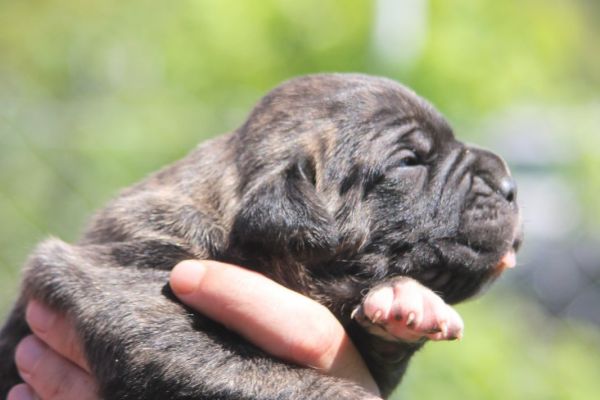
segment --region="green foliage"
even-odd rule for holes
[[[481,134],[475,129],[483,118],[519,104],[549,105],[561,113],[562,135],[579,150],[567,173],[577,181],[591,220],[600,221],[596,204],[600,186],[600,145],[597,134],[597,97],[600,86],[599,7],[596,2],[557,0],[456,1],[430,0],[423,48],[417,58],[402,62],[382,58],[374,48],[375,6],[369,0],[266,0],[262,1],[216,0],[157,1],[73,0],[0,0],[0,249],[0,311],[6,311],[17,290],[18,269],[35,243],[49,234],[73,241],[89,215],[123,187],[182,155],[202,139],[236,128],[259,96],[284,79],[300,74],[328,71],[356,71],[387,75],[405,82],[438,105],[469,139]],[[524,298],[507,303],[496,296],[463,308],[469,333],[463,343],[431,345],[415,361],[398,396],[404,398],[458,398],[588,399],[600,392],[597,379],[600,374],[597,334],[544,319]]]
[[[569,2],[558,0],[544,1],[540,0],[524,1],[513,0],[493,2],[489,1],[460,0],[451,2],[439,0],[432,1],[431,28],[425,52],[407,76],[438,102],[441,108],[471,119],[474,111],[480,114],[514,102],[547,101],[562,101],[598,94],[590,88],[597,89],[600,82],[600,59],[597,54],[585,51],[586,27],[592,21],[586,21],[585,11]],[[592,75],[584,75],[580,73],[583,66],[591,68],[594,64],[596,68]]]

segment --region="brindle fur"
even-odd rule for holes
[[[331,74],[297,78],[278,87],[260,101],[244,124],[233,133],[208,141],[181,160],[127,189],[95,216],[80,242],[72,246],[54,238],[40,244],[26,263],[22,295],[0,334],[0,398],[20,380],[12,360],[16,343],[30,332],[24,321],[24,303],[33,296],[72,317],[83,339],[86,354],[105,399],[363,399],[367,394],[357,385],[274,359],[219,324],[197,315],[176,301],[166,284],[169,270],[179,261],[191,258],[220,260],[244,265],[326,305],[344,324],[386,396],[401,379],[410,357],[421,345],[384,341],[366,333],[349,316],[369,289],[396,276],[411,276],[437,292],[450,304],[470,297],[495,276],[492,268],[513,244],[519,219],[516,205],[501,188],[509,173],[499,156],[457,142],[448,124],[434,108],[405,87],[386,79],[359,75]]]

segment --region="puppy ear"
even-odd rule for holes
[[[248,254],[261,258],[272,255],[283,256],[289,255],[300,260],[321,259],[333,254],[338,244],[338,235],[334,219],[326,209],[316,190],[314,165],[310,161],[305,160],[294,163],[281,173],[269,178],[255,186],[243,196],[241,208],[234,221],[230,239],[230,244]]]

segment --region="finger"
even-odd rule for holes
[[[237,266],[208,261],[197,262],[189,260],[178,264],[171,272],[170,285],[176,295],[185,303],[210,318],[218,321],[241,335],[262,349],[277,357],[302,365],[316,368],[332,375],[353,380],[376,393],[377,389],[363,361],[339,322],[325,307],[310,299],[282,286],[260,274]]]
[[[37,400],[38,398],[33,390],[29,385],[25,384],[20,384],[13,387],[9,392],[7,396],[6,400]]]
[[[328,363],[323,356],[335,344],[326,342],[336,339],[337,343],[345,333],[325,308],[309,299],[278,284],[257,273],[234,266],[210,262],[186,261],[176,266],[171,275],[171,286],[180,299],[205,315],[220,322],[241,334],[262,348],[279,357],[287,358],[291,355],[294,362],[326,368]],[[299,343],[293,332],[314,332],[314,336],[319,338],[319,343],[311,343],[307,335],[302,335],[302,343]]]
[[[94,381],[90,375],[72,363],[60,356],[34,336],[30,335],[21,341],[17,347],[15,355],[15,361],[20,374],[24,381],[33,388],[38,397],[44,400],[95,400],[99,399]]]
[[[67,317],[52,310],[37,300],[31,300],[28,305],[26,311],[26,319],[28,324],[37,337],[43,341],[57,353],[64,357],[85,371],[89,373],[90,369],[84,355],[77,333],[70,323]]]

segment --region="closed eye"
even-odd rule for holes
[[[399,152],[397,160],[399,160],[392,165],[395,167],[409,167],[421,165],[422,161],[420,157],[412,150],[404,149]]]

